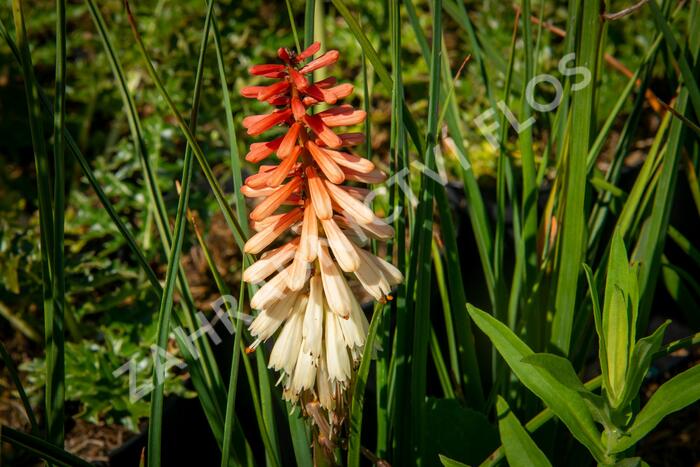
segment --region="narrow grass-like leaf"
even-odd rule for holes
[[[362,48],[373,67],[375,72],[386,89],[390,91],[393,87],[393,81],[388,71],[381,61],[377,52],[365,34],[357,21],[352,15],[346,5],[344,0],[331,0],[338,11],[343,17]],[[405,128],[413,143],[420,154],[425,154],[424,141],[420,136],[417,125],[407,106],[403,105],[401,110]]]
[[[430,299],[431,289],[416,285],[430,283],[432,274],[430,246],[432,242],[433,230],[433,206],[436,181],[424,174],[421,180],[422,190],[416,213],[416,220],[411,233],[411,250],[413,254],[407,276],[407,309],[414,312],[413,339],[412,345],[410,410],[412,419],[412,431],[410,451],[418,462],[424,461],[423,431],[425,426],[424,413],[423,409],[427,386],[427,355],[429,342],[430,320]],[[432,0],[432,46],[431,50],[427,132],[423,163],[428,170],[435,171],[435,154],[438,138],[437,122],[439,114],[440,91],[442,19],[442,0]],[[409,452],[397,450],[398,457],[395,462],[404,463],[400,460]]]
[[[243,321],[240,316],[243,310],[243,304],[245,296],[245,285],[241,283],[236,320],[236,324],[232,360],[229,379],[224,429],[224,435],[222,453],[221,467],[232,465],[231,448],[233,427],[236,422],[235,411],[239,366],[241,355],[240,350],[243,331]],[[215,266],[212,270],[216,270]]]
[[[13,0],[12,9],[18,50],[24,78],[24,83],[36,172],[40,225],[40,251],[42,278],[42,296],[45,331],[46,358],[45,362],[46,382],[45,399],[47,418],[47,440],[57,446],[63,446],[64,418],[63,409],[64,381],[61,309],[57,309],[54,297],[56,290],[53,286],[54,279],[54,217],[52,203],[50,173],[41,112],[38,85],[35,78],[27,36],[22,1]]]
[[[375,341],[379,325],[381,321],[383,306],[377,306],[372,317],[360,365],[356,373],[350,408],[349,421],[348,449],[347,456],[347,466],[352,467],[360,465],[361,440],[364,402],[365,400],[365,391],[371,363],[375,347]]]
[[[660,261],[664,246],[678,173],[677,169],[683,144],[684,129],[681,120],[674,119],[669,130],[667,151],[654,197],[647,238],[641,253],[642,260],[639,275],[640,292],[642,297],[639,312],[638,329],[646,329],[648,318],[660,268]],[[700,8],[694,3],[691,7],[689,14],[690,26],[690,38],[689,51],[696,61],[700,47]],[[682,89],[676,101],[676,110],[681,114],[685,114],[689,97],[696,103],[697,93],[697,87],[691,87],[695,79],[684,72],[685,85]],[[662,32],[667,29],[665,23],[661,23]],[[665,33],[665,38],[667,42],[671,39]],[[654,8],[655,18],[659,11]]]
[[[129,22],[137,45],[148,73],[176,120],[177,124],[191,148],[196,158],[214,195],[228,225],[231,230],[238,245],[241,249],[246,237],[240,224],[211,169],[204,153],[191,130],[176,107],[154,67],[138,30],[135,18],[130,9],[128,0],[124,1]]]
[[[379,457],[389,457],[391,429],[395,407],[395,393],[392,381],[407,363],[408,349],[404,343],[410,331],[410,317],[406,309],[405,285],[400,284],[397,290],[397,297],[384,311],[385,316],[379,326],[378,333],[379,344],[386,350],[378,355],[376,366],[377,445],[376,452]],[[408,162],[405,128],[401,117],[403,113],[404,95],[402,75],[400,0],[390,0],[389,5],[390,45],[392,74],[391,103],[390,148],[391,165],[394,174],[405,173]],[[387,249],[401,271],[405,271],[407,258],[406,246],[407,238],[406,231],[411,225],[413,214],[405,193],[397,185],[390,191],[389,203],[394,212],[406,214],[397,216],[394,224],[396,237],[388,242]],[[392,326],[390,316],[396,316],[396,325]],[[363,49],[363,59],[367,61],[367,56]],[[392,344],[392,327],[394,331]]]
[[[128,228],[125,223],[121,220],[111,202],[99,184],[87,161],[80,151],[74,139],[68,130],[64,128],[64,132],[67,148],[71,154],[75,158],[88,182],[100,201],[108,215],[134,255],[137,262],[146,274],[147,278],[156,291],[161,288],[159,280],[148,263],[143,252]],[[0,19],[0,34],[6,41],[18,63],[21,63],[19,52],[14,41],[9,35],[4,24]],[[45,93],[42,89],[39,89],[39,96],[42,105],[42,109],[53,119],[53,110]]]
[[[545,455],[537,446],[511,410],[507,403],[502,397],[498,396],[496,403],[499,431],[509,465],[513,467],[545,466],[551,466],[551,464]]]
[[[518,128],[518,138],[521,155],[522,171],[521,226],[521,240],[523,247],[524,260],[522,274],[523,285],[528,292],[534,283],[534,278],[537,264],[536,243],[538,222],[537,217],[537,204],[538,190],[536,184],[536,171],[533,148],[532,111],[528,97],[527,89],[534,72],[534,62],[530,16],[530,0],[521,0],[522,11],[524,56],[524,81],[521,92],[521,105],[519,119],[523,122]],[[529,328],[533,344],[539,345],[541,326],[537,325],[538,317],[533,314],[535,301],[526,296],[524,313],[528,316],[528,323],[532,324]]]
[[[136,109],[136,105],[129,89],[126,77],[119,59],[116,53],[106,24],[94,0],[86,0],[88,8],[105,50],[122,99],[135,149],[141,163],[147,190],[149,194],[164,253],[169,256],[172,244],[172,235],[165,205],[149,158],[139,115]],[[225,400],[223,383],[208,340],[198,339],[195,343],[197,350],[202,358],[186,362],[192,370],[193,381],[198,390],[203,407],[208,408],[205,412],[216,437],[220,442],[223,429],[223,419],[222,406]],[[184,315],[176,314],[176,320],[192,332],[197,328],[197,321],[194,314],[196,307],[183,268],[178,267],[178,285],[182,294]]]
[[[642,201],[645,194],[651,191],[651,181],[654,176],[656,164],[663,154],[663,149],[664,139],[671,120],[670,116],[668,113],[661,122],[651,147],[626,201],[621,213],[619,215],[616,223],[616,227],[620,232],[623,237],[629,235],[636,216],[642,211]]]
[[[460,374],[458,358],[457,347],[455,340],[455,327],[452,317],[453,313],[450,304],[442,258],[439,248],[435,239],[432,240],[432,254],[436,280],[440,296],[445,324],[445,333],[449,355],[451,376],[455,382],[459,380]]]
[[[601,371],[603,380],[603,384],[608,392],[610,386],[608,365],[607,346],[603,324],[602,311],[599,300],[599,296],[595,278],[593,273],[589,266],[584,263],[583,267],[588,282],[592,305],[595,329],[599,339],[598,346],[599,363],[601,367]]]
[[[64,450],[46,442],[38,437],[20,432],[9,427],[2,425],[0,428],[0,440],[7,442],[17,447],[23,448],[42,458],[51,464],[69,467],[92,467],[92,464]]]
[[[301,46],[297,32],[296,24],[295,23],[293,10],[291,5],[290,0],[285,0],[286,5],[294,38],[297,52],[299,54],[302,50]]]
[[[173,297],[186,225],[187,212],[190,192],[190,184],[192,173],[192,149],[189,143],[185,151],[182,175],[182,187],[178,202],[172,246],[169,254],[165,281],[159,309],[156,347],[158,351],[154,353],[153,382],[153,390],[151,397],[148,437],[147,462],[149,467],[157,467],[161,465],[161,444],[164,390],[163,380],[166,375],[165,363],[162,359],[160,349],[166,349],[170,328],[171,314],[173,306]],[[211,24],[211,19],[214,1],[210,0],[202,36],[200,52],[195,78],[192,112],[190,122],[191,128],[196,128],[205,55]]]
[[[656,24],[657,28],[663,36],[671,56],[676,62],[683,78],[684,84],[688,91],[689,97],[696,114],[700,114],[700,89],[696,80],[697,73],[693,69],[690,63],[695,63],[695,58],[687,56],[684,50],[682,50],[668,22],[655,2],[647,2],[652,12],[652,17]],[[698,40],[693,34],[699,32],[694,28],[699,26],[693,24],[697,21],[692,15],[697,14],[698,10],[696,5],[691,8],[691,28],[688,36],[696,45],[691,44],[691,48],[697,48]],[[691,51],[692,55],[696,54]]]
[[[454,390],[452,387],[452,381],[451,376],[444,359],[437,334],[435,332],[434,328],[431,327],[430,334],[429,350],[432,357],[433,364],[437,373],[437,377],[443,393],[444,399],[455,399],[456,395]]]
[[[66,0],[56,0],[56,43],[53,142],[54,170],[54,194],[53,198],[54,210],[52,274],[53,302],[53,315],[45,315],[45,332],[50,332],[50,338],[47,338],[47,375],[46,408],[48,415],[48,439],[53,441],[59,447],[64,445],[65,366],[64,324],[65,306],[65,288],[64,243],[66,182],[65,181],[65,138],[66,72]]]
[[[2,342],[0,342],[0,357],[4,363],[10,375],[12,381],[16,388],[21,400],[31,427],[32,432],[35,436],[39,434],[39,427],[36,416],[30,402],[23,385],[15,364]]]
[[[435,193],[436,203],[440,213],[441,231],[445,244],[448,288],[450,293],[451,309],[454,316],[455,329],[460,369],[458,380],[467,396],[469,404],[478,409],[482,407],[484,400],[481,384],[481,377],[474,350],[474,340],[470,324],[466,314],[460,312],[466,302],[455,227],[449,203],[443,187],[438,186]],[[466,156],[466,150],[460,122],[454,84],[450,72],[447,52],[443,44],[441,61],[443,94],[449,96],[443,104],[441,116],[445,116],[454,145],[451,147],[460,163],[470,221],[474,230],[478,249],[492,305],[497,309],[500,305],[499,298],[503,300],[504,296],[500,293],[502,282],[496,282],[491,262],[492,240],[489,222],[478,185],[470,163]],[[420,26],[411,0],[406,5],[414,32],[419,39],[419,43],[426,43],[426,48],[421,47],[427,64],[430,60],[425,35]],[[436,151],[436,156],[443,154]]]
[[[240,292],[237,311],[233,312],[229,309],[230,314],[229,319],[236,322],[233,352],[237,353],[232,358],[231,374],[229,376],[229,387],[227,397],[222,448],[222,466],[225,460],[230,463],[243,462],[249,465],[254,462],[246,436],[243,432],[241,421],[235,416],[235,402],[237,390],[237,376],[232,382],[234,372],[238,371],[242,359],[246,370],[247,382],[251,391],[253,407],[265,450],[271,456],[272,449],[262,417],[262,413],[257,393],[257,384],[245,351],[243,332],[244,314],[243,316],[244,292]],[[211,253],[194,215],[190,212],[188,216],[209,269],[221,297],[231,296],[231,292],[218,270]],[[235,447],[244,447],[237,452]],[[247,456],[241,455],[244,450]],[[241,283],[241,288],[246,284]],[[244,457],[241,462],[240,457]]]
[[[243,185],[239,149],[233,117],[233,113],[225,66],[223,49],[219,30],[214,11],[212,19],[212,26],[214,37],[214,43],[222,95],[222,99],[226,116],[226,120],[229,146],[230,160],[236,204],[236,212],[240,221],[242,230],[245,235],[249,234],[247,211],[244,197],[241,191]]]
[[[304,31],[304,48],[309,47],[313,43],[314,39],[314,18],[315,4],[316,0],[305,0],[305,8]]]
[[[593,126],[593,111],[596,87],[590,84],[576,92],[573,97],[570,148],[566,168],[563,196],[564,200],[564,217],[561,228],[556,293],[551,338],[551,343],[560,352],[566,356],[569,352],[578,286],[579,274],[586,244],[585,210],[586,178],[586,159],[589,151]],[[576,59],[576,65],[586,67],[595,77],[601,37],[601,23],[600,10],[603,0],[582,3],[583,15],[579,37],[583,38]]]
[[[287,414],[296,463],[300,466],[313,464],[312,452],[310,447],[311,443],[307,431],[307,424],[305,420],[297,409],[287,402]]]
[[[258,378],[258,390],[260,397],[261,414],[265,429],[265,434],[269,448],[266,454],[268,463],[279,466],[281,457],[280,452],[279,441],[277,433],[277,419],[275,414],[271,383],[264,355],[260,350],[255,353]]]

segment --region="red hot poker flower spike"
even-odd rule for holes
[[[280,161],[277,165],[260,166],[258,173],[247,178],[242,193],[258,202],[250,215],[255,233],[245,245],[246,252],[258,255],[280,239],[283,244],[265,254],[244,273],[244,281],[255,284],[263,284],[251,299],[251,306],[260,310],[249,330],[256,339],[250,349],[277,335],[268,365],[282,372],[285,399],[295,402],[301,399],[303,407],[319,405],[329,413],[341,412],[347,405],[347,392],[365,347],[368,322],[349,284],[355,282],[366,290],[367,296],[383,302],[389,300],[391,287],[403,281],[403,275],[392,265],[363,248],[370,238],[385,240],[393,236],[393,229],[375,215],[365,200],[370,190],[353,186],[341,186],[345,182],[378,183],[387,178],[371,161],[358,156],[348,149],[365,141],[362,133],[336,133],[334,128],[357,125],[366,119],[366,113],[345,103],[312,115],[308,109],[319,103],[334,104],[352,93],[353,86],[346,83],[337,85],[334,77],[312,83],[310,72],[336,63],[340,54],[333,49],[313,59],[321,44],[315,43],[301,53],[281,48],[277,54],[282,63],[256,65],[250,68],[251,74],[276,80],[270,84],[245,87],[241,91],[242,96],[267,102],[277,108],[267,114],[246,117],[242,123],[250,135],[259,135],[280,126],[286,129],[283,135],[269,141],[252,143],[245,159],[255,164],[275,154]]]

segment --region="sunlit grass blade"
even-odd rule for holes
[[[587,165],[590,172],[604,146],[606,139],[614,124],[614,115],[621,111],[622,99],[630,93],[634,84],[639,90],[631,111],[627,118],[615,148],[611,163],[605,174],[606,182],[617,183],[623,171],[623,162],[635,139],[639,123],[643,116],[644,104],[644,90],[649,90],[649,85],[652,77],[653,65],[656,59],[661,41],[661,35],[657,34],[656,39],[645,56],[636,73],[633,74],[625,89],[606,120],[589,152]],[[612,194],[606,193],[599,196],[592,209],[589,221],[589,258],[595,257],[601,245],[601,239],[609,217],[614,206]],[[660,141],[659,133],[663,133],[662,128],[667,130],[666,119],[663,119],[654,141]],[[631,208],[626,204],[623,209],[634,213],[635,207]]]
[[[442,393],[445,399],[456,399],[456,394],[453,388],[453,383],[442,352],[437,334],[435,332],[434,328],[431,327],[430,332],[430,336],[429,349],[436,372],[439,383],[442,390]]]
[[[478,38],[473,24],[466,12],[466,8],[462,2],[456,2],[453,0],[445,0],[444,4],[445,12],[452,17],[455,22],[467,32],[470,42],[470,47],[474,58],[475,64],[479,69],[483,83],[486,89],[486,94],[493,108],[496,108],[496,102],[494,97],[490,80],[488,76],[485,59],[485,53]]]
[[[184,213],[189,197],[189,192],[192,164],[190,151],[187,151],[185,156],[182,180],[183,192],[179,199],[175,227],[174,242],[172,246],[172,251],[168,259],[168,268],[159,312],[157,345],[158,349],[166,349],[173,304],[173,296],[178,265],[184,234]],[[148,466],[159,466],[161,461],[160,455],[161,451],[160,439],[162,430],[163,388],[162,381],[166,374],[163,361],[158,353],[154,357],[155,361],[153,378],[154,390],[151,397],[151,415],[149,421]]]
[[[449,357],[451,378],[455,381],[459,381],[460,375],[457,346],[455,336],[455,328],[452,316],[453,312],[450,305],[449,295],[441,253],[435,239],[433,239],[431,247],[432,251],[433,265],[445,322],[445,332]]]
[[[511,163],[507,154],[506,147],[509,126],[504,115],[501,120],[501,130],[499,144],[499,152],[497,164],[496,201],[497,205],[496,218],[496,223],[494,231],[493,262],[493,269],[496,282],[505,281],[503,278],[505,274],[504,264],[506,226],[507,180],[507,175],[512,172]],[[513,29],[507,70],[506,74],[503,101],[507,107],[510,100],[512,79],[515,62],[515,56],[518,31],[519,14],[516,14]],[[517,253],[516,270],[520,268],[524,257],[523,253]],[[508,323],[512,326],[515,316],[508,313]],[[513,282],[520,283],[520,275],[516,276]],[[519,210],[515,216],[519,221]],[[515,241],[516,245],[520,245],[520,241]],[[487,79],[486,75],[482,73],[483,78]],[[496,312],[501,308],[496,306]]]
[[[120,60],[113,45],[113,41],[110,37],[109,31],[100,10],[94,0],[86,0],[86,4],[92,18],[110,64],[123,104],[135,151],[141,163],[147,189],[156,214],[156,224],[166,253],[170,250],[171,234],[163,200],[155,175],[152,169],[147,146],[143,134],[143,129],[134,99],[129,89],[127,79]]]
[[[289,17],[293,35],[295,42],[297,53],[300,53],[302,49],[298,35],[296,25],[294,20],[294,16],[293,9],[289,0],[285,0],[287,10]]]
[[[651,191],[655,168],[665,151],[664,144],[667,131],[671,121],[670,115],[668,113],[660,124],[653,142],[646,159],[639,172],[616,223],[624,236],[629,235],[636,217],[637,217],[642,210],[643,205],[642,202],[644,194]]]
[[[244,282],[241,281],[236,313],[228,317],[236,322],[232,361],[230,370],[225,413],[222,447],[221,466],[226,467],[230,465],[235,465],[236,461],[240,463],[242,458],[252,462],[250,453],[246,452],[246,456],[236,453],[234,447],[234,429],[241,438],[241,426],[235,412],[238,378],[242,345],[243,323],[242,315],[245,296]],[[188,217],[208,266],[221,296],[230,296],[230,292],[218,270],[202,233],[192,213],[188,211]],[[244,435],[243,435],[246,447],[250,449]],[[181,188],[177,191],[182,192]]]
[[[372,65],[376,74],[387,91],[393,89],[393,81],[388,71],[381,61],[377,52],[363,31],[357,20],[350,12],[344,0],[331,0],[338,11],[343,17],[362,48],[367,58]],[[419,153],[425,153],[424,146],[424,141],[419,134],[417,125],[415,120],[407,107],[403,104],[402,109],[402,117],[405,128],[412,141]]]

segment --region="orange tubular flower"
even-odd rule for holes
[[[368,238],[385,240],[394,236],[393,228],[378,218],[364,201],[369,189],[341,185],[346,182],[379,183],[387,178],[372,162],[353,153],[349,148],[364,141],[362,133],[335,133],[334,128],[355,125],[366,119],[365,112],[343,104],[312,115],[308,110],[318,103],[335,104],[352,93],[353,85],[337,84],[333,77],[313,83],[309,74],[314,70],[334,64],[340,58],[337,51],[329,51],[306,63],[321,47],[317,42],[299,54],[287,49],[278,49],[281,64],[256,65],[250,68],[251,74],[277,80],[271,85],[245,87],[241,95],[272,104],[276,109],[267,114],[245,117],[243,124],[250,136],[259,135],[277,126],[287,126],[286,134],[270,141],[252,143],[245,159],[256,164],[276,153],[279,164],[260,166],[258,173],[246,178],[243,194],[259,201],[250,215],[255,233],[244,246],[247,253],[260,254],[287,232],[291,232],[292,240],[263,254],[260,259],[245,271],[244,280],[254,284],[264,283],[250,301],[251,307],[261,311],[249,327],[255,339],[251,351],[278,332],[268,365],[282,372],[285,398],[293,402],[302,401],[302,406],[316,401],[330,413],[338,413],[346,404],[346,392],[365,346],[368,322],[348,282],[356,280],[375,300],[385,302],[393,286],[404,280],[401,271],[362,247]]]

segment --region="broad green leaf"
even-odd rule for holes
[[[587,390],[583,390],[578,392],[586,402],[593,418],[596,421],[609,430],[615,429],[616,426],[613,420],[613,416],[606,398]]]
[[[639,457],[634,457],[630,458],[625,458],[614,464],[614,467],[648,467],[649,465],[644,460]]]
[[[635,345],[631,360],[624,391],[621,400],[621,407],[624,407],[632,402],[637,395],[644,378],[648,371],[652,361],[652,357],[661,347],[665,331],[670,323],[669,319],[655,330],[653,334],[639,340]]]
[[[449,458],[441,454],[439,456],[440,461],[444,467],[469,467],[468,465],[455,460]]]
[[[696,365],[673,378],[664,384],[655,392],[636,418],[631,426],[614,447],[611,452],[615,453],[624,451],[633,446],[659,424],[663,418],[672,413],[682,409],[700,399],[700,365]]]
[[[435,465],[441,453],[442,454],[470,465],[477,465],[499,446],[498,432],[495,426],[491,424],[484,414],[464,406],[454,399],[439,399],[429,398],[425,406],[425,414],[426,428],[423,434],[424,438],[425,452],[424,465]]]
[[[502,397],[498,396],[496,404],[499,423],[499,429],[508,462],[511,467],[551,466],[551,464],[545,455],[538,447],[523,427],[520,422],[510,409],[507,403]]]
[[[523,362],[524,358],[535,354],[532,350],[523,342],[505,325],[488,314],[468,304],[467,309],[477,326],[488,336],[503,358],[523,384],[540,398],[568,428],[574,437],[587,447],[593,456],[600,461],[606,460],[604,455],[599,433],[584,400],[577,391],[567,387],[546,371]]]
[[[585,389],[578,377],[570,361],[562,357],[553,354],[543,353],[536,353],[523,358],[521,362],[535,366],[544,370],[562,384],[568,388],[575,391],[584,391]]]

